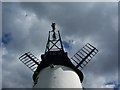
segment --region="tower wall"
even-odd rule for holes
[[[37,77],[37,79],[38,77],[37,82],[34,86],[34,88],[81,88],[81,90],[82,90],[82,85],[80,81],[79,77],[71,68],[64,66],[59,65],[55,65],[54,68],[49,67],[45,68],[42,70],[40,72]]]

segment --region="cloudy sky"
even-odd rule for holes
[[[34,73],[21,62],[18,59],[22,54],[29,51],[41,60],[40,55],[45,52],[44,51],[45,47],[47,41],[48,31],[51,30],[51,23],[55,21],[57,25],[57,29],[61,32],[62,39],[64,42],[65,50],[69,52],[69,57],[71,57],[76,52],[83,46],[87,43],[89,43],[96,47],[99,51],[99,52],[92,60],[82,71],[84,73],[84,77],[83,86],[87,88],[97,88],[112,87],[116,87],[120,86],[118,82],[118,3],[112,2],[113,3],[108,2],[104,3],[96,2],[74,2],[70,3],[66,2],[61,2],[57,3],[53,2],[36,2],[25,2],[12,2],[3,2],[2,5],[2,40],[1,42],[2,46],[1,50],[2,50],[2,64],[2,87],[5,88],[22,88],[31,87],[33,82],[32,79],[32,74]]]

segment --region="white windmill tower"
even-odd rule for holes
[[[45,51],[45,53],[41,55],[41,57],[42,61],[40,62],[41,61],[34,56],[34,55],[29,52],[28,52],[24,54],[19,58],[20,60],[21,61],[34,72],[33,77],[34,85],[33,83],[33,88],[81,88],[82,89],[83,73],[80,71],[84,68],[83,67],[87,65],[89,61],[93,58],[96,53],[97,55],[98,50],[95,47],[88,43],[81,49],[71,58],[68,57],[67,52],[65,52],[63,47],[61,38],[60,33],[60,32],[55,30],[55,23],[52,23],[52,31],[49,31],[49,34],[47,43]]]

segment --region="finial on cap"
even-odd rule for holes
[[[55,32],[55,24],[57,23],[52,23],[51,28],[52,26],[52,31]]]

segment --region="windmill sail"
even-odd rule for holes
[[[83,67],[86,66],[91,59],[96,55],[98,51],[95,47],[88,43],[81,49],[71,58],[73,63],[74,64],[76,68],[81,69],[85,68]]]
[[[24,54],[20,57],[19,58],[21,62],[22,62],[29,68],[34,72],[39,64],[40,64],[40,60],[34,56],[34,55],[29,52],[28,52]]]

